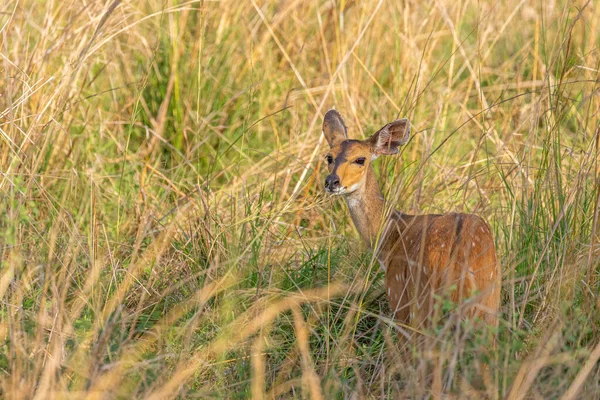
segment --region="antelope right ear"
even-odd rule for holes
[[[378,131],[370,138],[367,140],[371,146],[374,156],[395,154],[399,152],[399,147],[405,144],[408,140],[410,136],[410,124],[409,120],[404,118],[393,122],[386,125]]]
[[[323,133],[329,144],[333,148],[334,146],[347,139],[347,128],[340,113],[334,109],[331,109],[325,114],[323,124]]]

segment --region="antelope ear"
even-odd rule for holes
[[[340,113],[335,110],[336,109],[331,109],[325,114],[323,124],[323,133],[328,142],[331,148],[339,143],[347,138],[347,128]]]
[[[405,144],[408,140],[410,136],[410,124],[409,120],[404,118],[404,119],[397,120],[386,125],[370,137],[368,141],[372,149],[373,155],[377,156],[382,155],[391,155],[399,152],[399,147]]]

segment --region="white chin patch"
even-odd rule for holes
[[[374,154],[372,154],[371,157],[371,161],[372,161],[378,158],[378,155]]]
[[[358,190],[359,184],[357,183],[353,185],[351,185],[351,186],[347,188],[346,193],[350,193],[356,190],[357,188]]]
[[[332,195],[341,195],[347,193],[346,187],[342,187],[333,191],[326,189],[326,192]]]

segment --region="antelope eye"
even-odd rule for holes
[[[366,158],[365,157],[361,157],[357,159],[354,162],[359,165],[364,165],[366,160]]]
[[[331,155],[327,155],[326,158],[328,164],[332,164],[333,162],[333,157]]]

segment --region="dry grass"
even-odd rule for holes
[[[7,0],[0,5],[0,394],[1,398],[227,398],[264,397],[357,398],[430,397],[431,365],[450,396],[531,398],[597,398],[600,394],[600,292],[598,239],[600,103],[600,7],[593,2],[461,1],[330,1],[232,2]],[[475,211],[490,222],[503,261],[503,315],[497,351],[490,353],[483,336],[449,317],[430,335],[439,345],[436,351],[415,352],[410,363],[399,362],[394,325],[382,295],[380,271],[359,241],[342,202],[322,193],[324,143],[319,131],[324,112],[333,105],[345,115],[351,134],[361,139],[397,116],[410,117],[416,133],[399,157],[378,161],[378,175],[389,200],[405,212]],[[479,361],[490,364],[491,384],[477,375]]]

